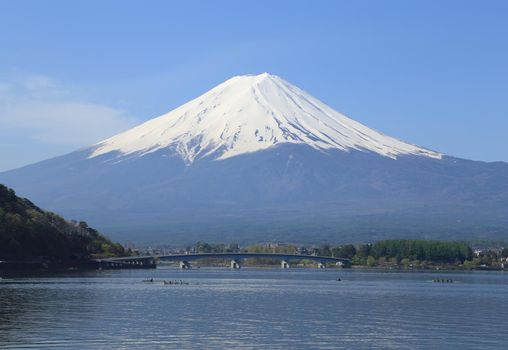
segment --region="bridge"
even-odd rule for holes
[[[325,268],[327,264],[333,263],[337,266],[348,267],[352,264],[349,259],[322,256],[276,253],[264,253],[232,252],[230,253],[206,253],[186,254],[158,255],[134,256],[114,258],[100,259],[95,260],[103,267],[108,268],[155,268],[157,261],[171,261],[178,262],[181,269],[187,269],[191,268],[191,262],[198,260],[209,259],[215,259],[230,260],[230,268],[237,269],[241,267],[243,260],[254,258],[259,258],[280,260],[282,269],[290,268],[290,262],[294,261],[309,260],[317,263],[318,268]]]

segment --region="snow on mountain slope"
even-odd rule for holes
[[[370,151],[387,157],[396,158],[400,155],[417,155],[441,159],[441,154],[390,137],[369,128],[339,113],[295,86],[276,76],[264,73],[259,75],[250,75],[233,77],[199,97],[177,108],[170,112],[96,144],[90,158],[115,151],[123,155],[135,154],[142,155],[167,147],[173,148],[189,165],[196,159],[212,155],[217,159],[224,159],[246,153],[260,151],[282,143],[306,144],[316,149],[323,150],[329,149]]]

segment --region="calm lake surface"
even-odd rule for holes
[[[502,349],[508,344],[508,272],[382,272],[351,269],[342,270],[292,269],[288,270],[247,268],[236,270],[205,268],[183,271],[172,268],[159,268],[155,270],[127,270],[80,273],[49,277],[22,277],[0,281],[0,349],[256,349],[350,349],[390,348],[397,349]],[[160,282],[142,283],[143,279],[152,277],[156,280],[184,280],[189,285],[164,285]],[[447,278],[461,281],[453,284],[432,283],[435,278]]]

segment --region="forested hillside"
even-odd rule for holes
[[[90,227],[84,222],[70,222],[56,214],[42,210],[27,199],[18,197],[12,189],[0,185],[0,260],[31,260],[44,259],[52,261],[75,261],[86,260],[95,255],[106,256],[124,255],[124,248],[119,244],[115,244],[103,236],[96,230]]]

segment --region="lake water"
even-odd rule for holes
[[[172,268],[159,268],[155,270],[127,270],[78,273],[55,277],[17,278],[0,282],[0,349],[277,349],[281,348],[302,349],[386,349],[502,349],[508,344],[508,272],[382,272],[351,269],[291,269],[287,270],[247,268],[236,270],[205,268],[183,271]],[[189,285],[164,285],[157,280],[184,280]],[[460,283],[431,283],[436,278],[454,279]],[[142,283],[143,278],[155,278],[155,283]]]

